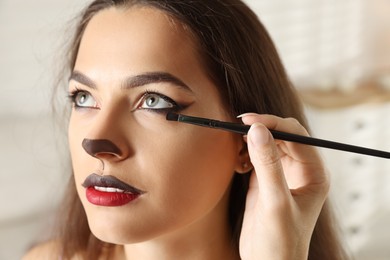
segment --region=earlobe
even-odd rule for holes
[[[237,165],[236,166],[235,171],[240,174],[244,174],[250,172],[253,168],[252,164],[251,164],[248,150],[247,145],[244,141],[242,141],[241,148],[238,155]]]
[[[245,174],[250,172],[251,170],[252,172],[253,166],[249,163],[245,163],[245,162],[241,164],[241,167],[236,167],[236,173],[241,174]]]

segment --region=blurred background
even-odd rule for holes
[[[70,22],[80,9],[90,1],[82,0],[37,0],[33,1],[9,0],[0,0],[0,77],[2,94],[0,98],[0,143],[1,147],[0,166],[0,202],[2,206],[0,213],[0,259],[19,259],[29,247],[50,234],[50,226],[69,171],[65,128],[57,127],[52,112],[52,91],[61,55],[61,47],[66,38]],[[384,150],[390,150],[390,109],[390,2],[386,0],[272,0],[247,0],[269,31],[277,46],[291,79],[298,89],[303,101],[314,136]],[[322,149],[322,153],[332,177],[331,197],[341,224],[342,235],[351,255],[358,260],[368,259],[373,260],[390,259],[390,160]],[[59,98],[65,99],[65,93],[59,92]]]

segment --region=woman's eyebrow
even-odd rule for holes
[[[165,82],[168,83],[172,83],[173,85],[192,93],[191,88],[178,78],[169,73],[165,72],[148,72],[140,74],[133,76],[131,76],[125,79],[121,87],[124,89],[140,87],[146,85],[156,83],[161,83]],[[96,89],[98,85],[91,79],[86,75],[76,70],[74,70],[68,80],[74,80],[78,82],[91,88]]]
[[[69,78],[69,81],[73,80],[79,82],[79,83],[94,89],[98,88],[97,87],[94,81],[84,74],[76,70],[73,70]]]
[[[132,88],[146,85],[154,83],[163,83],[161,82],[171,83],[174,85],[179,87],[187,91],[192,92],[191,88],[184,83],[183,81],[169,73],[165,72],[149,72],[141,74],[133,76],[132,76],[126,79],[124,83],[123,88]]]

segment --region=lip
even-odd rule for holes
[[[113,176],[101,176],[94,173],[86,178],[82,185],[86,190],[86,197],[89,202],[95,205],[104,206],[121,206],[127,204],[136,199],[145,192],[130,185],[120,180]]]

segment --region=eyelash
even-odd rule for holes
[[[76,108],[78,108],[78,106],[76,104],[76,98],[78,94],[79,93],[83,90],[77,89],[79,88],[75,88],[75,90],[70,91],[67,97],[68,97],[68,98],[72,105]]]
[[[94,107],[88,107],[78,106],[76,102],[76,97],[77,99],[78,94],[83,92],[89,95],[91,95],[88,91],[82,90],[76,87],[74,91],[73,89],[68,95],[68,98],[74,107],[75,109],[79,109],[88,108],[97,109]]]

